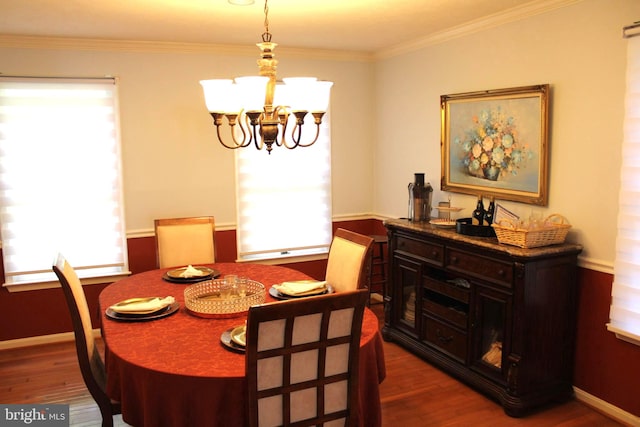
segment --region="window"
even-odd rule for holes
[[[627,93],[626,98],[622,153],[621,181],[619,200],[618,230],[614,268],[614,281],[612,291],[612,302],[610,310],[610,323],[606,326],[620,338],[640,345],[640,36],[629,39],[627,65]]]
[[[275,147],[270,155],[265,151],[249,147],[236,150],[237,224],[238,260],[279,259],[298,256],[327,253],[332,236],[331,184],[330,118],[328,112],[324,117],[320,135],[315,144],[309,147],[300,147],[290,150],[283,147]],[[303,129],[303,137],[312,138],[315,134],[315,126],[309,113]]]
[[[122,197],[120,148],[116,83],[114,79],[53,79],[0,77],[0,218],[5,279],[5,284],[11,291],[12,286],[57,281],[51,268],[56,252],[61,252],[77,270],[80,278],[115,276],[128,271]]]

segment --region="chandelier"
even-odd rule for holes
[[[270,155],[274,145],[283,146],[289,149],[312,146],[320,136],[320,127],[329,102],[329,94],[332,82],[320,81],[312,77],[283,78],[284,84],[277,84],[276,71],[278,62],[273,52],[277,44],[271,42],[268,18],[268,0],[265,0],[264,12],[265,16],[264,25],[266,30],[262,35],[262,42],[255,44],[261,49],[261,58],[257,61],[259,68],[259,76],[237,77],[233,80],[229,79],[200,80],[204,92],[205,102],[214,122],[219,142],[228,149],[248,147],[252,144],[259,150],[265,147]],[[302,130],[306,116],[311,113],[315,127],[315,137],[302,141]],[[227,135],[220,131],[225,117],[230,130]],[[287,128],[291,129],[291,133],[287,134]]]

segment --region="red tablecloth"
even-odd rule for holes
[[[135,426],[225,426],[244,426],[247,412],[245,393],[245,355],[229,351],[219,342],[223,332],[244,322],[247,315],[225,319],[209,319],[193,316],[184,310],[184,289],[187,285],[166,282],[161,278],[168,268],[138,274],[116,282],[104,289],[98,298],[102,314],[102,333],[106,346],[107,392],[114,399],[121,401],[124,421]],[[377,317],[367,308],[363,322],[360,358],[360,392],[359,415],[360,426],[381,426],[379,386],[385,376],[384,355]],[[148,322],[120,322],[109,319],[103,314],[107,307],[127,298],[172,295],[182,307],[175,315]],[[298,271],[283,267],[255,264],[218,263],[209,266],[224,274],[236,274],[263,283],[268,290],[273,284],[288,280],[301,280],[310,278]],[[274,300],[267,293],[267,302]]]

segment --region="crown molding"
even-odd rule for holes
[[[193,43],[99,39],[71,38],[0,34],[0,47],[9,48],[96,51],[111,51],[133,53],[198,53],[255,57],[258,51],[255,46],[241,45],[231,45],[200,43]],[[290,57],[307,59],[358,62],[371,62],[375,59],[373,54],[365,52],[278,47],[278,54]]]
[[[540,1],[534,1],[491,15],[456,26],[407,43],[403,43],[383,50],[374,56],[376,60],[385,59],[419,50],[429,46],[438,44],[489,29],[565,7],[584,1],[585,0],[542,0]]]
[[[372,62],[412,52],[430,46],[534,16],[578,3],[585,0],[537,0],[504,11],[408,42],[400,44],[375,52],[293,48],[282,47],[278,48],[278,53],[290,57],[305,59],[343,61],[348,62]],[[74,38],[0,34],[0,47],[10,48],[103,51],[114,51],[134,53],[208,53],[226,55],[256,56],[255,46],[200,43],[188,43],[170,42]]]

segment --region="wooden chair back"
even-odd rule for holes
[[[215,222],[212,216],[177,218],[158,219],[154,220],[154,224],[156,239],[157,264],[159,268],[178,267],[189,265],[209,264],[215,262]]]
[[[332,425],[353,426],[357,419],[360,339],[363,313],[368,294],[365,289],[278,302],[251,307],[248,314],[246,338],[246,365],[249,411],[249,427],[285,426],[294,424],[298,426]]]
[[[369,272],[371,265],[371,260],[373,244],[373,238],[347,230],[339,228],[335,233],[330,247],[325,279],[330,286],[337,292],[342,292],[351,290],[368,288]]]
[[[88,306],[82,285],[74,269],[60,253],[54,261],[53,269],[60,282],[71,317],[75,338],[76,350],[81,373],[86,386],[99,408],[102,416],[102,427],[113,427],[113,416],[121,413],[120,403],[111,400],[106,393],[106,375],[104,363],[96,345]]]

